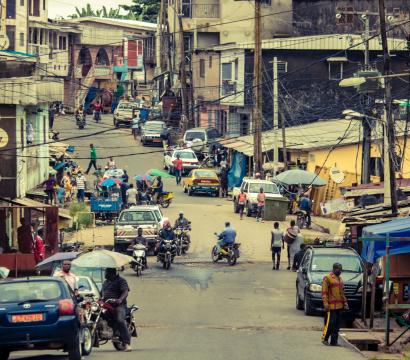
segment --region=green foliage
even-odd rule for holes
[[[79,202],[74,202],[70,204],[69,208],[69,212],[71,217],[75,217],[78,212],[83,212],[87,211],[87,207],[86,207],[85,203]]]
[[[134,13],[130,11],[126,15],[120,14],[121,7],[115,8],[111,8],[107,9],[104,5],[101,9],[94,10],[88,2],[87,5],[80,9],[76,6],[76,13],[69,16],[70,18],[93,17],[108,18],[117,19],[138,20]]]
[[[78,229],[91,226],[93,223],[93,217],[91,212],[84,212],[77,214],[77,221],[76,219],[77,226],[76,224],[77,229]]]
[[[160,8],[160,0],[133,0],[133,5],[120,5],[120,7],[133,14],[139,19],[143,21],[149,22],[156,23]]]

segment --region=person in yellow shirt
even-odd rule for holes
[[[343,309],[348,309],[348,305],[347,300],[344,294],[344,285],[341,276],[342,270],[342,266],[339,262],[332,265],[334,270],[323,278],[322,287],[322,298],[325,311],[325,325],[322,339],[322,343],[325,345],[338,346],[338,335],[340,327],[341,315]],[[329,337],[330,339],[330,345],[329,342]]]

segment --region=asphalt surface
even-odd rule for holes
[[[271,271],[269,244],[269,230],[273,224],[258,223],[252,218],[247,218],[242,221],[232,212],[232,203],[227,200],[201,196],[189,197],[170,180],[166,180],[164,188],[175,192],[175,200],[169,209],[164,210],[165,215],[174,220],[179,210],[183,210],[192,223],[192,247],[188,255],[177,258],[169,271],[163,270],[153,257],[149,258],[150,268],[139,278],[129,270],[124,274],[130,286],[129,303],[136,303],[141,309],[135,314],[140,336],[132,341],[133,353],[117,353],[111,343],[94,350],[89,359],[170,359],[197,359],[201,360],[238,359],[297,359],[316,360],[325,359],[339,360],[361,359],[360,355],[346,348],[325,347],[320,343],[323,321],[321,317],[310,317],[295,309],[295,273],[284,270],[287,265],[282,261],[281,271]],[[96,145],[99,157],[114,156],[118,166],[127,169],[130,176],[144,173],[151,168],[162,168],[162,152],[160,148],[150,147],[141,147],[139,142],[133,140],[129,129],[117,129],[103,134],[68,141],[77,146],[78,157],[88,157],[88,146],[91,141]],[[237,265],[230,267],[224,262],[213,264],[210,260],[210,251],[215,241],[213,232],[222,230],[224,220],[230,220],[238,231],[242,254]],[[82,131],[76,130],[72,118],[56,119],[62,138],[92,133],[112,126],[112,116],[104,116],[102,124],[91,124]],[[13,352],[11,359],[66,359],[60,352]],[[79,160],[80,166],[85,166],[88,160]],[[134,154],[120,158],[118,154]]]

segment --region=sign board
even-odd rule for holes
[[[341,171],[335,166],[333,166],[330,170],[330,177],[335,183],[340,184],[343,182],[345,178],[345,174]]]

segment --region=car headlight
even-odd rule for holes
[[[94,302],[91,306],[91,311],[93,312],[97,312],[99,309],[99,305],[95,303]]]
[[[322,290],[322,286],[318,284],[310,284],[309,286],[309,290],[312,292],[321,292]]]

